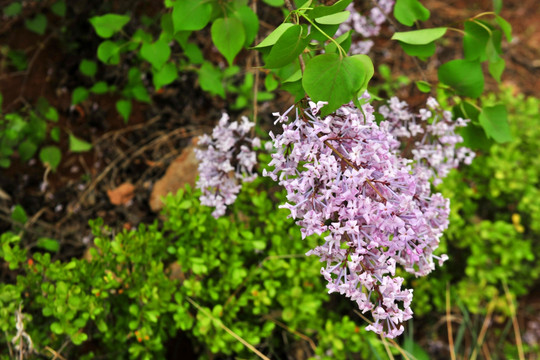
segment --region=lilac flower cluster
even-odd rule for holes
[[[307,109],[296,109],[292,120],[287,119],[294,106],[283,114],[276,113],[277,121],[282,123],[283,133],[278,135],[270,134],[276,151],[270,164],[275,170],[262,173],[272,178],[286,189],[288,202],[281,207],[289,209],[292,217],[298,219],[303,237],[315,234],[324,235],[324,243],[308,252],[308,255],[318,255],[326,265],[320,271],[327,281],[329,292],[339,292],[357,303],[362,312],[371,312],[375,322],[366,328],[392,338],[403,333],[403,322],[411,318],[412,289],[402,289],[403,278],[396,276],[396,265],[400,264],[405,270],[418,276],[426,275],[434,269],[436,261],[440,265],[447,259],[447,255],[437,256],[433,254],[448,223],[449,201],[440,194],[432,194],[427,178],[417,178],[413,162],[398,155],[400,143],[388,130],[389,124],[376,125],[372,105],[366,104],[359,110],[351,104],[343,106],[332,115],[322,118],[317,114],[325,102],[311,103]]]
[[[463,142],[463,138],[455,132],[457,128],[467,126],[469,120],[460,118],[453,121],[451,112],[443,110],[435,99],[431,97],[427,99],[427,109],[420,109],[418,114],[409,111],[407,102],[401,101],[396,97],[392,97],[387,104],[379,108],[379,112],[385,117],[386,121],[384,125],[388,131],[403,142],[408,142],[409,146],[413,145],[411,151],[412,157],[416,164],[415,168],[416,176],[431,180],[436,186],[446,177],[451,169],[458,167],[461,162],[470,165],[476,154],[465,146],[456,149],[456,145]]]
[[[372,8],[367,16],[361,15],[355,8],[353,2],[345,9],[350,11],[351,15],[348,20],[340,25],[336,34],[338,36],[350,30],[354,29],[356,33],[360,34],[365,40],[353,39],[350,50],[350,54],[368,54],[374,43],[369,38],[376,36],[380,33],[381,25],[385,23],[387,15],[393,10],[394,0],[375,0],[376,5]]]
[[[216,219],[225,214],[226,206],[234,202],[241,188],[240,182],[252,182],[257,176],[253,169],[256,164],[256,154],[252,148],[260,147],[260,140],[256,138],[250,138],[249,133],[254,124],[244,117],[238,122],[229,122],[229,115],[224,113],[218,124],[214,129],[211,136],[205,134],[199,138],[199,145],[206,147],[205,149],[196,149],[195,154],[199,162],[199,179],[196,186],[203,191],[200,198],[201,204],[215,208],[212,214]]]

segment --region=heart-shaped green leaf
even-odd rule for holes
[[[126,15],[112,14],[105,14],[107,15],[97,16],[93,17],[89,20],[98,35],[103,38],[109,38],[117,32],[121,30],[130,20],[130,17]]]
[[[245,41],[244,46],[250,46],[254,40],[258,32],[259,28],[259,21],[257,16],[250,7],[246,6],[241,6],[236,10],[235,15],[242,23],[244,27],[245,33]]]
[[[124,123],[127,123],[128,120],[132,109],[132,104],[130,100],[123,99],[116,101],[116,108],[118,112],[122,117],[124,119]]]
[[[57,168],[60,162],[62,157],[61,152],[59,148],[55,146],[49,146],[42,148],[40,151],[39,157],[42,162],[45,166],[49,166],[52,171],[54,172]]]
[[[97,55],[100,60],[106,64],[115,65],[119,64],[120,58],[120,51],[121,49],[119,44],[112,41],[108,40],[101,43],[98,47],[97,51]]]
[[[152,64],[153,68],[159,69],[166,63],[170,56],[171,50],[168,44],[163,40],[159,40],[153,43],[143,43],[140,53],[142,58],[146,60]]]
[[[214,44],[230,65],[232,65],[234,58],[243,47],[245,40],[245,32],[244,27],[241,21],[234,17],[230,17],[226,18],[217,18],[212,25],[211,30],[212,40]]]
[[[178,76],[178,71],[174,63],[166,63],[162,68],[158,70],[153,72],[153,82],[156,89],[158,89],[173,82]]]
[[[459,95],[477,98],[482,94],[484,87],[484,78],[480,62],[476,61],[470,61],[458,59],[446,63],[439,67],[438,72],[438,77],[441,82],[454,88]]]
[[[204,0],[178,0],[174,2],[172,17],[175,32],[186,30],[201,30],[208,24],[212,11],[212,7],[210,3]]]
[[[284,66],[295,60],[302,52],[308,44],[308,40],[302,37],[303,28],[299,25],[294,25],[285,31],[272,48],[269,54],[265,59],[265,68],[279,68]]]
[[[465,34],[463,38],[463,44],[465,59],[468,60],[474,60],[479,59],[479,61],[486,61],[486,47],[488,43],[490,37],[490,33],[486,29],[486,28],[479,23],[474,21],[466,21],[464,25]]]
[[[47,19],[45,15],[40,13],[40,14],[36,15],[34,18],[25,20],[25,26],[31,31],[40,35],[44,35],[47,24]]]
[[[430,11],[425,8],[418,0],[397,0],[395,4],[393,13],[395,18],[402,24],[408,26],[412,26],[417,20],[425,21],[430,18]]]
[[[349,102],[355,97],[366,81],[366,75],[369,71],[366,67],[366,60],[358,55],[349,57],[341,57],[337,54],[331,53],[316,56],[307,63],[302,81],[303,88],[313,101],[327,101],[328,105],[324,106],[322,110],[322,115],[326,115],[334,111],[342,105]]]
[[[503,104],[483,108],[479,116],[479,121],[485,132],[488,137],[492,138],[499,143],[507,142],[512,140],[510,128],[508,122],[508,116],[506,108]]]

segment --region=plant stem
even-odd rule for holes
[[[338,42],[337,44],[337,41],[327,34],[314,23],[313,21],[303,14],[300,15],[305,19],[315,28],[319,31],[327,38],[336,45],[336,46],[339,51],[340,57],[342,58],[347,56],[346,52],[344,50]]]

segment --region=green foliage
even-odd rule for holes
[[[425,8],[418,0],[397,0],[394,7],[394,17],[402,24],[408,26],[413,26],[415,22],[419,20],[424,21],[428,20],[430,16],[430,11]]]
[[[468,61],[459,59],[450,61],[440,66],[438,70],[438,75],[441,82],[454,88],[459,95],[475,98],[477,98],[483,93],[484,87],[484,78],[481,65],[479,62]]]
[[[85,141],[74,136],[73,134],[69,134],[69,147],[70,151],[75,152],[85,152],[91,149],[93,145]]]
[[[540,144],[540,132],[537,125],[540,118],[540,100],[536,98],[525,98],[521,95],[514,96],[510,89],[505,89],[499,96],[491,95],[483,100],[490,107],[499,102],[508,108],[512,140],[504,144],[492,144],[473,161],[472,165],[451,173],[440,188],[444,195],[452,199],[450,226],[445,234],[444,241],[453,266],[443,266],[431,279],[415,279],[415,313],[428,313],[433,305],[441,312],[444,308],[444,295],[447,280],[453,283],[454,296],[458,296],[472,313],[485,312],[484,305],[497,294],[501,295],[503,284],[507,284],[512,294],[517,296],[525,294],[540,275],[540,267],[535,255],[540,253],[540,244],[537,240],[540,235],[540,193],[538,189],[540,180],[540,163],[536,152]],[[506,311],[504,304],[501,310]]]
[[[37,14],[34,18],[28,19],[25,20],[25,25],[27,29],[31,31],[40,35],[44,35],[47,25],[47,17],[43,14],[39,13],[41,14]]]
[[[424,29],[405,32],[395,32],[391,39],[400,41],[408,44],[415,45],[425,45],[431,43],[445,35],[447,28],[443,27],[437,27],[439,28]]]
[[[44,165],[48,164],[52,170],[56,169],[60,162],[62,155],[59,148],[55,145],[50,145],[45,147],[41,147],[45,141],[47,141],[49,135],[52,140],[58,142],[60,137],[60,132],[58,127],[53,125],[59,121],[58,111],[43,98],[39,98],[34,107],[28,107],[24,108],[19,111],[5,114],[0,114],[0,145],[0,166],[6,168],[10,166],[13,157],[18,158],[20,161],[25,162],[31,159],[37,154]]]
[[[0,285],[0,319],[5,336],[10,339],[15,332],[14,310],[20,305],[26,321],[25,328],[40,353],[46,346],[57,348],[68,338],[72,343],[68,357],[114,356],[147,359],[163,357],[165,341],[181,331],[185,332],[202,352],[249,357],[253,354],[225,331],[222,324],[253,345],[261,345],[264,341],[265,352],[276,355],[289,353],[304,340],[295,336],[295,330],[315,340],[313,354],[327,359],[330,353],[340,358],[356,353],[367,359],[383,353],[383,347],[376,336],[363,330],[359,324],[335,310],[327,312],[325,303],[328,299],[319,270],[317,258],[305,258],[305,252],[319,241],[314,237],[302,241],[299,230],[287,216],[287,211],[276,207],[284,198],[283,193],[274,193],[279,199],[273,199],[254,185],[243,190],[229,218],[213,219],[210,208],[201,206],[198,200],[199,193],[188,188],[166,198],[163,225],[154,224],[114,235],[98,220],[91,223],[94,235],[94,245],[84,259],[53,261],[49,253],[28,253],[20,245],[21,238],[8,232],[1,236],[0,257],[21,275],[11,283]],[[58,241],[42,238],[37,246],[55,252]],[[82,344],[92,338],[92,353],[86,353]],[[285,324],[289,332],[277,328],[276,324]]]
[[[130,17],[126,15],[111,14],[107,14],[102,16],[96,16],[89,19],[90,22],[93,27],[98,35],[103,38],[110,38],[116,33],[122,30],[123,27],[130,21]]]

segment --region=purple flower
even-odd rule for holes
[[[256,138],[250,139],[249,133],[254,124],[244,117],[238,122],[229,122],[229,117],[225,112],[218,124],[212,131],[212,136],[204,135],[199,138],[199,144],[206,149],[195,149],[196,156],[199,161],[199,179],[197,183],[197,188],[201,189],[202,193],[200,200],[202,205],[216,207],[212,214],[215,218],[225,215],[226,207],[234,202],[241,188],[241,182],[252,182],[257,176],[253,169],[256,164],[256,154],[252,148],[260,146],[260,140]]]
[[[400,144],[391,132],[391,123],[386,121],[379,127],[375,121],[372,105],[367,104],[357,110],[352,104],[343,106],[333,114],[322,119],[318,114],[322,103],[309,102],[309,108],[288,109],[284,114],[275,114],[282,123],[283,134],[271,136],[276,150],[270,163],[274,170],[264,174],[279,182],[287,191],[287,203],[281,207],[289,209],[292,217],[296,218],[303,237],[314,234],[323,235],[324,242],[306,254],[319,256],[326,265],[320,270],[327,282],[328,292],[339,292],[357,303],[362,312],[370,311],[375,322],[366,328],[393,338],[403,332],[402,323],[411,318],[412,290],[402,288],[403,278],[395,276],[396,263],[415,275],[425,275],[434,269],[436,261],[441,264],[447,257],[433,255],[442,233],[448,225],[449,201],[439,194],[432,194],[427,173],[415,171],[415,164],[399,155]],[[387,115],[397,114],[401,122],[415,119],[406,109],[406,105],[394,99]],[[423,134],[419,128],[404,126],[409,133]],[[280,120],[293,117],[289,123]]]

